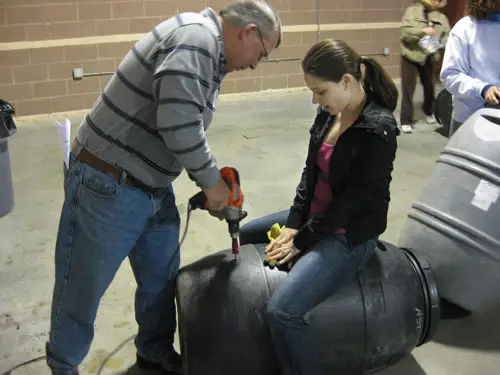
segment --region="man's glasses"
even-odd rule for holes
[[[262,47],[264,51],[264,58],[267,59],[268,59],[268,53],[264,43],[263,37],[261,32],[260,28],[257,27],[257,31]]]

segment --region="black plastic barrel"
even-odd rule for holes
[[[500,306],[500,109],[480,109],[467,120],[454,134],[442,151],[433,172],[424,188],[410,210],[398,244],[426,257],[434,270],[440,295],[445,299],[471,312],[477,312],[496,309]]]
[[[420,345],[431,339],[439,322],[439,301],[432,271],[424,259],[386,243],[380,243],[374,255],[355,279],[310,312],[306,317],[317,336],[322,359],[327,374],[361,374],[385,368],[395,363]],[[279,369],[266,322],[266,306],[271,294],[286,276],[286,272],[263,267],[264,244],[241,246],[240,259],[235,260],[230,250],[219,251],[180,269],[177,286],[177,304],[179,319],[179,334],[186,375],[279,375]]]
[[[438,123],[443,126],[446,135],[448,135],[452,119],[453,107],[453,97],[446,89],[442,89],[439,93],[436,98],[435,103],[434,115]]]
[[[11,104],[3,100],[0,100],[0,218],[11,212],[14,206],[14,196],[12,180],[11,165],[8,140],[17,130],[15,123],[12,116],[15,112]]]

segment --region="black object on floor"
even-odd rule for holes
[[[425,259],[381,241],[374,255],[355,279],[310,312],[306,317],[317,337],[326,373],[358,374],[383,369],[397,362],[418,346],[427,342],[433,337],[440,320],[440,304],[433,273]],[[287,276],[286,272],[263,267],[264,244],[255,245],[249,244],[241,247],[240,258],[235,262],[230,249],[212,254],[182,268],[179,273],[177,287],[177,304],[179,319],[179,334],[185,374],[190,375],[275,375],[280,372],[266,322],[266,304],[278,284]]]

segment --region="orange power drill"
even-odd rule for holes
[[[223,211],[224,218],[228,225],[228,229],[232,242],[232,252],[236,258],[239,252],[239,236],[240,222],[247,216],[247,212],[243,210],[243,206],[244,196],[240,184],[239,174],[235,168],[231,167],[223,167],[220,171],[222,179],[225,181],[230,191],[230,194],[227,206]],[[205,192],[200,192],[189,199],[189,210],[199,209],[208,210],[208,202],[204,193]]]

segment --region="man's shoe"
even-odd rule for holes
[[[181,357],[178,353],[174,352],[168,356],[163,358],[161,362],[155,362],[147,360],[137,355],[136,363],[139,368],[143,370],[151,371],[155,371],[164,370],[166,375],[183,375],[182,361]]]

